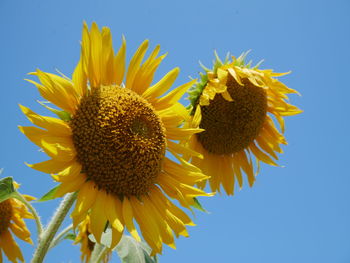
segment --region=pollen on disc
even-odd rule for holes
[[[94,90],[89,94],[83,97],[77,111],[70,122],[73,133],[73,142],[76,148],[78,161],[82,164],[82,172],[86,174],[87,178],[95,183],[99,189],[103,189],[109,193],[120,196],[141,195],[146,194],[154,183],[160,171],[165,152],[165,131],[159,117],[151,104],[134,92],[125,88],[114,86],[104,86]]]
[[[196,135],[198,140],[207,151],[214,154],[230,154],[238,152],[246,148],[256,138],[260,131],[265,120],[267,109],[267,98],[265,90],[263,88],[255,86],[247,79],[242,80],[243,86],[239,85],[230,75],[226,84],[229,93],[233,101],[228,101],[223,98],[221,94],[216,94],[214,98],[208,106],[201,106],[202,118],[200,125],[205,131]]]
[[[8,199],[0,203],[0,234],[4,232],[9,227],[13,212],[12,209],[11,201]]]

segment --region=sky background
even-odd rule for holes
[[[1,75],[0,118],[1,122],[0,139],[0,167],[4,168],[4,176],[12,176],[22,184],[21,192],[40,197],[55,185],[50,176],[27,168],[23,162],[35,163],[48,158],[19,132],[17,125],[30,125],[18,108],[19,102],[45,115],[50,114],[35,102],[41,98],[36,88],[24,80],[28,73],[38,68],[52,73],[57,69],[70,77],[79,57],[82,23],[96,21],[100,27],[107,26],[111,28],[115,50],[120,46],[122,33],[127,39],[128,59],[145,38],[150,39],[151,48],[160,43],[162,52],[170,52],[157,72],[156,80],[177,65],[182,70],[175,84],[180,85],[189,80],[189,76],[197,77],[199,70],[198,60],[210,66],[215,49],[222,57],[228,52],[238,56],[241,52],[252,49],[249,58],[256,62],[265,59],[262,68],[271,68],[278,72],[292,71],[292,74],[282,77],[281,81],[300,92],[303,96],[291,95],[291,102],[304,110],[303,114],[287,118],[285,135],[289,143],[279,161],[280,167],[270,167],[264,164],[253,188],[246,186],[232,197],[220,196],[200,199],[210,214],[198,212],[194,219],[198,226],[189,228],[190,238],[177,239],[177,250],[165,247],[160,263],[184,262],[297,263],[343,263],[350,262],[350,209],[349,138],[349,104],[350,90],[348,81],[350,54],[350,1],[259,0],[185,1],[150,0],[146,1],[89,0],[61,1],[0,0],[0,69]],[[79,262],[79,248],[66,241],[51,251],[44,262]],[[48,222],[59,200],[55,200],[45,203],[35,204],[44,222]],[[19,241],[26,259],[30,259],[33,247]],[[28,222],[30,229],[35,230],[34,222]],[[119,262],[118,256],[114,255],[112,262]]]

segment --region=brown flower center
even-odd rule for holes
[[[88,179],[93,181],[100,189],[119,196],[128,195],[142,195],[147,193],[151,185],[154,184],[161,168],[166,146],[164,129],[160,119],[151,104],[131,90],[114,86],[104,86],[93,91],[82,99],[78,109],[70,123],[73,133],[73,140],[77,153],[78,161],[82,164],[82,168]]]
[[[6,200],[0,203],[0,235],[5,231],[8,229],[13,213],[11,202],[9,199]]]
[[[230,102],[224,99],[221,94],[217,94],[208,106],[202,106],[202,120],[199,127],[205,129],[204,132],[197,134],[197,138],[205,149],[211,153],[216,154],[230,154],[238,152],[244,149],[256,138],[260,131],[264,122],[267,110],[267,97],[264,89],[253,85],[248,79],[242,79],[243,86],[239,85],[230,75],[227,82],[228,91],[234,101]]]

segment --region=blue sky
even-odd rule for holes
[[[0,105],[1,118],[0,155],[0,167],[4,168],[4,175],[13,177],[22,184],[21,191],[39,197],[55,185],[50,176],[35,171],[25,166],[24,162],[32,163],[45,160],[45,156],[18,131],[17,125],[29,125],[18,108],[19,102],[41,113],[49,114],[34,101],[41,99],[36,89],[24,80],[27,73],[39,68],[45,71],[54,72],[56,68],[69,77],[79,57],[79,45],[83,20],[111,28],[115,47],[119,46],[122,34],[126,36],[129,57],[146,37],[151,40],[151,47],[160,44],[163,52],[170,52],[160,67],[156,79],[174,67],[180,66],[181,72],[176,84],[187,82],[190,76],[196,77],[200,69],[198,61],[211,65],[214,49],[223,56],[229,51],[236,56],[251,48],[250,58],[257,62],[264,58],[263,68],[272,68],[278,72],[293,71],[281,79],[284,83],[300,92],[302,97],[292,96],[290,101],[305,111],[302,115],[286,118],[286,136],[289,143],[279,161],[283,167],[270,167],[263,165],[254,187],[250,189],[247,185],[233,197],[217,196],[200,200],[211,214],[198,213],[194,219],[198,226],[189,228],[190,237],[177,240],[177,251],[166,247],[159,262],[187,262],[292,263],[296,262],[341,263],[350,262],[350,180],[347,163],[349,159],[349,103],[350,91],[347,79],[349,72],[350,48],[350,2],[345,0],[323,1],[223,0],[216,4],[212,1],[164,1],[156,0],[142,1],[92,0],[60,1],[24,1],[1,0],[0,5],[0,26],[1,30],[0,53],[1,88]],[[79,249],[67,241],[52,251],[45,262],[79,262]],[[45,224],[57,205],[58,200],[36,205]],[[30,258],[32,247],[20,242],[27,262]],[[29,223],[30,228],[34,231],[34,223]],[[115,255],[112,262],[119,262]]]

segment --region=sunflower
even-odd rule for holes
[[[78,227],[78,235],[77,235],[75,240],[75,244],[80,243],[81,247],[80,249],[81,253],[81,261],[87,263],[89,262],[90,258],[96,244],[89,239],[89,235],[91,234],[90,223],[90,218],[88,215],[80,224]],[[108,262],[110,257],[110,253],[106,253],[108,254],[103,258],[103,262]]]
[[[254,184],[256,174],[255,167],[259,168],[259,161],[265,162],[270,165],[277,166],[275,160],[279,159],[276,153],[282,153],[281,144],[287,144],[284,135],[284,121],[283,117],[297,114],[301,112],[298,108],[288,103],[288,94],[298,92],[289,88],[276,78],[289,73],[276,73],[271,70],[263,70],[258,68],[259,65],[251,67],[251,62],[246,65],[245,60],[248,51],[237,58],[233,57],[231,61],[228,56],[223,63],[215,52],[216,58],[213,69],[204,68],[207,73],[201,75],[201,81],[192,87],[189,92],[191,118],[186,127],[195,128],[200,127],[206,131],[196,134],[187,142],[190,148],[202,154],[204,158],[192,157],[192,163],[198,167],[210,177],[209,183],[212,191],[221,192],[221,184],[228,195],[234,195],[234,186],[236,179],[241,189],[243,182],[242,173],[246,174],[250,186]],[[205,187],[206,181],[198,183],[201,188]],[[278,122],[281,132],[276,127],[274,119]],[[256,162],[256,167],[253,162],[254,158]]]
[[[45,99],[63,110],[53,109],[62,118],[44,117],[21,105],[23,112],[32,123],[40,127],[20,127],[21,131],[33,142],[39,146],[52,159],[28,166],[43,172],[53,174],[53,178],[60,184],[55,195],[61,196],[71,192],[78,192],[76,206],[71,216],[75,227],[89,215],[91,232],[99,243],[108,221],[112,231],[111,248],[118,243],[126,228],[135,239],[140,240],[140,236],[133,221],[136,221],[144,238],[152,248],[153,254],[161,253],[163,243],[175,248],[174,235],[188,236],[185,225],[194,225],[190,218],[170,200],[175,199],[184,207],[190,209],[196,196],[210,195],[193,186],[198,182],[208,178],[198,168],[183,159],[184,154],[196,155],[200,159],[201,155],[181,145],[177,141],[189,139],[192,135],[202,130],[197,128],[183,128],[182,124],[189,116],[187,111],[178,101],[194,82],[194,80],[166,93],[173,84],[179,72],[178,68],[173,69],[156,83],[151,85],[155,72],[165,55],[158,56],[159,45],[152,51],[147,59],[143,60],[148,47],[148,40],[142,43],[132,58],[127,70],[125,66],[126,46],[124,37],[119,51],[115,54],[112,45],[112,40],[109,28],[105,27],[100,31],[97,25],[93,23],[90,31],[84,22],[82,37],[81,57],[71,79],[37,70],[34,74],[38,77],[41,83],[32,81]],[[173,161],[165,155],[170,152],[178,161]]]
[[[33,215],[29,212],[24,204],[16,199],[10,198],[4,201],[0,202],[0,263],[3,263],[2,250],[4,253],[11,262],[15,263],[19,262],[17,260],[24,262],[24,258],[18,245],[12,236],[11,232],[19,238],[33,245],[30,234],[23,219],[34,219]],[[33,197],[25,195],[22,196],[29,201],[34,199]],[[16,189],[18,186],[16,183],[15,185]]]

